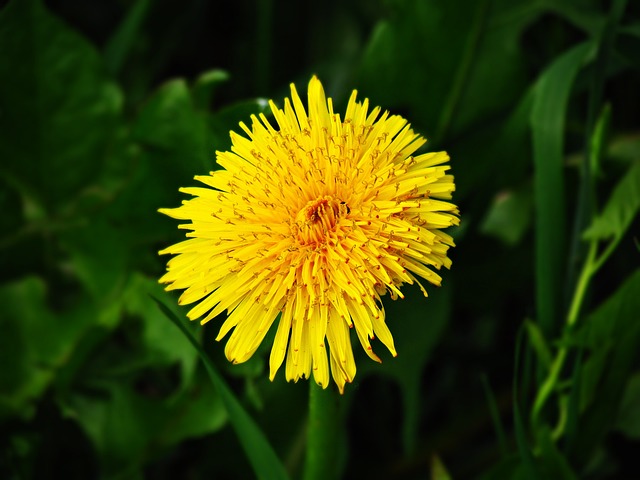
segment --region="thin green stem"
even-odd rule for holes
[[[585,263],[579,277],[569,311],[567,318],[567,325],[571,326],[575,324],[579,316],[580,309],[590,280],[595,272],[594,265],[597,247],[597,242],[593,240],[590,244],[589,249]]]
[[[310,378],[309,407],[309,417],[306,456],[304,475],[304,480],[331,480],[338,478],[338,438],[340,417],[339,406],[339,398],[331,388],[322,389]]]
[[[537,425],[542,410],[551,394],[554,390],[556,386],[568,354],[568,350],[566,346],[562,346],[559,350],[552,364],[548,374],[541,386],[535,399],[532,411],[532,421],[533,425]],[[597,246],[597,241],[592,241],[590,245],[587,257],[576,286],[566,322],[567,326],[572,326],[576,323],[589,282],[594,272],[594,264]]]

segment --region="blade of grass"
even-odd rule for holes
[[[577,477],[566,458],[558,449],[552,438],[552,435],[549,429],[545,427],[539,436],[540,440],[540,451],[545,468],[545,475],[549,478],[560,480],[577,480]]]
[[[538,480],[540,477],[538,473],[534,458],[529,447],[525,428],[520,409],[519,390],[519,384],[518,377],[520,369],[520,359],[524,336],[524,328],[520,328],[516,342],[514,366],[513,389],[513,411],[516,442],[526,477],[530,480]]]
[[[524,324],[526,328],[530,342],[535,352],[540,365],[546,370],[550,368],[553,359],[551,352],[543,335],[538,325],[527,318]]]
[[[126,58],[138,36],[140,28],[146,17],[149,11],[151,4],[150,0],[136,0],[132,6],[124,19],[106,45],[104,51],[104,61],[110,73],[116,76],[120,71]]]
[[[494,427],[498,441],[500,452],[503,458],[506,458],[508,454],[508,449],[504,430],[496,400],[486,375],[487,374],[482,373],[481,380],[483,388],[490,414]]]
[[[486,22],[489,4],[489,0],[484,0],[477,3],[472,28],[469,32],[463,56],[460,62],[454,78],[453,84],[439,119],[433,141],[438,142],[442,141],[448,130],[469,77],[469,73],[473,65],[475,58],[475,54],[479,47]]]
[[[215,387],[219,394],[228,413],[230,421],[251,464],[257,477],[261,479],[278,479],[287,480],[288,476],[282,464],[261,430],[245,410],[227,385],[223,378],[218,372],[206,353],[190,332],[171,310],[155,297],[151,296],[165,316],[187,337],[199,354]]]
[[[536,84],[531,119],[535,175],[534,186],[536,213],[535,245],[536,301],[538,321],[545,338],[552,338],[559,325],[560,304],[563,274],[565,266],[565,214],[563,152],[563,144],[565,129],[565,114],[573,82],[578,72],[593,51],[593,45],[589,43],[582,43],[560,56],[543,73]]]

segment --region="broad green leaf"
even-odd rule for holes
[[[524,188],[511,191],[500,192],[496,196],[491,207],[482,223],[479,230],[484,234],[492,236],[500,240],[505,244],[511,246],[517,244],[522,238],[531,223],[532,215],[532,201],[530,188]]]
[[[563,272],[566,264],[564,168],[563,164],[566,109],[574,80],[577,74],[592,53],[593,48],[590,43],[583,43],[573,48],[559,57],[542,73],[535,86],[534,101],[531,116],[531,125],[533,137],[534,167],[535,225],[536,306],[539,324],[545,336],[550,336],[557,327],[562,293]]]
[[[182,390],[191,383],[197,362],[197,353],[189,342],[184,336],[175,334],[175,328],[168,322],[163,314],[156,307],[149,295],[168,300],[171,298],[156,280],[136,272],[131,277],[122,295],[122,303],[124,312],[130,316],[136,316],[142,320],[142,339],[144,343],[144,347],[149,353],[154,364],[166,366],[176,363],[180,363]],[[197,335],[203,329],[199,329],[193,334]],[[175,314],[179,312],[176,307]]]
[[[0,103],[2,110],[0,117],[0,173],[6,176],[14,186],[37,201],[42,208],[52,211],[92,184],[104,165],[113,130],[119,118],[122,101],[120,90],[106,75],[99,55],[85,40],[48,12],[39,0],[13,0],[0,13],[0,43],[2,50],[0,57]]]
[[[153,158],[158,177],[165,179],[173,184],[173,188],[177,188],[176,184],[192,179],[194,175],[210,171],[214,160],[213,153],[213,146],[209,144],[209,140],[205,115],[196,111],[188,86],[182,78],[165,83],[148,101],[139,114],[133,128],[134,139],[139,141]]]
[[[128,232],[136,242],[143,238],[156,242],[180,238],[174,223],[164,216],[157,213],[157,208],[178,206],[185,196],[177,189],[195,184],[193,176],[210,172],[215,167],[215,147],[207,125],[207,114],[196,109],[189,89],[183,78],[167,82],[156,91],[142,108],[132,127],[132,134],[138,153],[130,184],[119,196],[113,207],[114,215],[128,220],[127,225],[135,227]]]
[[[2,355],[9,357],[0,367],[4,371],[0,375],[0,417],[7,415],[18,415],[29,417],[33,412],[34,403],[54,380],[59,371],[63,369],[90,330],[103,321],[88,302],[82,302],[72,310],[61,312],[54,312],[47,304],[47,291],[43,281],[34,277],[28,277],[21,280],[4,286],[0,288],[1,319],[3,342]]]
[[[592,223],[584,233],[583,238],[587,240],[596,240],[622,236],[637,214],[640,204],[640,162],[634,162],[626,174],[619,182],[613,191],[602,212],[594,218]]]
[[[100,218],[87,222],[76,228],[68,229],[60,232],[59,237],[62,245],[69,255],[71,260],[69,267],[76,276],[81,280],[87,291],[98,305],[114,302],[123,289],[128,273],[127,267],[129,252],[129,246],[123,238],[120,230]]]
[[[460,15],[459,6],[454,2],[439,0],[430,2],[389,2],[389,15],[378,23],[374,29],[364,54],[357,81],[363,93],[377,105],[382,105],[386,108],[407,110],[407,117],[424,130],[428,138],[436,134],[436,129],[441,134],[457,134],[480,120],[508,108],[523,94],[526,80],[523,57],[520,53],[519,40],[523,30],[543,9],[534,4],[521,16],[523,9],[505,1],[471,3],[465,15]]]
[[[227,411],[229,419],[252,466],[257,477],[261,479],[288,479],[286,471],[262,432],[237,399],[203,349],[176,315],[161,302],[154,298],[158,306],[168,319],[173,322],[190,341],[199,354],[220,397]]]
[[[64,415],[77,421],[89,437],[97,453],[102,472],[106,475],[127,475],[141,470],[143,466],[164,449],[172,447],[186,439],[194,438],[217,431],[225,425],[227,417],[222,402],[211,384],[202,378],[200,382],[195,382],[177,398],[161,398],[139,391],[126,384],[114,381],[105,384],[99,389],[93,387],[93,393],[74,393],[63,405]]]

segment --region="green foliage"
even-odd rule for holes
[[[118,87],[107,75],[100,57],[93,47],[54,16],[48,14],[38,0],[28,0],[20,2],[11,2],[2,12],[0,19],[0,42],[3,52],[0,61],[0,101],[3,111],[0,121],[0,157],[5,178],[38,203],[38,207],[46,211],[58,210],[63,203],[75,198],[100,172],[105,162],[111,136],[121,109],[122,95]],[[83,135],[87,131],[95,132],[90,135]]]
[[[595,217],[590,227],[584,232],[583,237],[587,240],[604,240],[613,237],[621,237],[634,219],[640,207],[640,162],[635,162],[616,186],[602,212],[602,213]]]
[[[0,10],[0,428],[0,478],[299,478],[304,473],[307,385],[285,384],[282,372],[269,383],[266,365],[272,334],[247,364],[230,366],[215,338],[221,318],[202,326],[182,323],[185,312],[157,281],[166,266],[157,251],[185,237],[156,209],[180,204],[179,187],[196,185],[192,177],[216,169],[215,152],[230,148],[229,132],[259,113],[270,114],[266,96],[280,105],[292,80],[302,94],[311,73],[318,73],[339,112],[354,87],[373,104],[402,115],[429,140],[428,149],[447,149],[458,189],[453,196],[462,213],[462,226],[454,230],[453,269],[442,273],[443,288],[428,287],[428,300],[415,287],[403,286],[406,300],[383,299],[399,357],[383,356],[383,365],[369,361],[353,339],[359,373],[342,398],[334,448],[340,452],[335,467],[346,478],[420,478],[429,470],[434,478],[528,479],[633,478],[637,475],[633,454],[640,440],[640,358],[638,212],[640,205],[640,91],[640,3],[590,0],[538,1],[394,0],[375,2],[329,0],[320,11],[300,2],[238,1],[223,8],[214,2],[188,2],[178,11],[170,1],[91,2],[71,1],[11,0]]]
[[[563,156],[564,125],[567,106],[572,85],[577,74],[592,50],[592,45],[585,43],[577,46],[561,56],[541,75],[535,86],[534,98],[531,115],[531,124],[533,140],[533,152],[535,172],[534,181],[534,194],[536,202],[536,270],[537,308],[540,324],[544,333],[548,335],[553,333],[554,327],[558,322],[562,289],[562,279],[563,259],[566,255],[565,222],[565,202]]]
[[[196,339],[191,334],[178,317],[162,303],[154,298],[158,306],[167,317],[189,340],[200,356],[227,412],[233,426],[258,478],[271,479],[288,479],[286,472],[263,434],[239,402]]]

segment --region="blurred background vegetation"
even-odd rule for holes
[[[640,278],[637,210],[640,202],[640,2],[583,0],[416,0],[288,1],[14,0],[0,2],[0,425],[0,478],[255,478],[229,422],[228,414],[192,347],[149,298],[154,294],[183,319],[185,313],[157,283],[166,262],[156,251],[182,239],[174,221],[157,214],[157,208],[177,206],[182,199],[177,187],[194,185],[193,176],[215,168],[215,152],[230,147],[229,132],[252,113],[264,111],[266,97],[281,103],[293,81],[302,93],[314,73],[342,109],[353,87],[374,104],[404,116],[429,140],[428,150],[448,150],[458,188],[453,198],[463,212],[451,269],[426,301],[417,289],[407,288],[407,300],[385,303],[399,356],[376,365],[357,351],[358,375],[345,394],[340,470],[345,478],[640,479]],[[264,432],[292,478],[300,477],[304,456],[308,383],[286,384],[282,371],[271,384],[264,365],[269,342],[246,365],[230,366],[215,339],[220,320],[191,327],[242,404]]]

